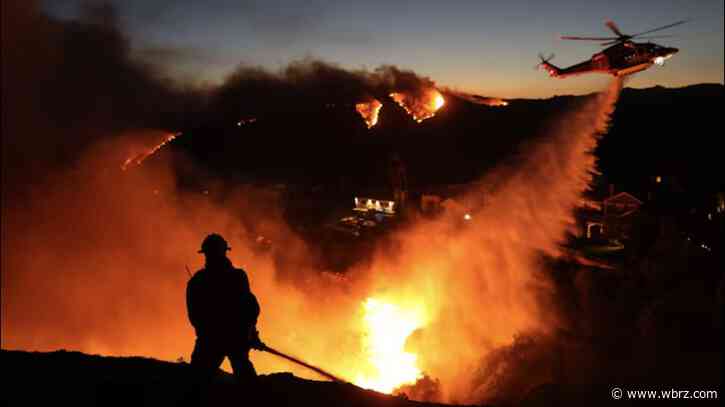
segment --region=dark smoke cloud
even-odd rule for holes
[[[2,2],[2,340],[5,347],[8,339],[25,334],[28,345],[43,343],[49,332],[61,332],[64,338],[87,336],[99,325],[84,326],[83,321],[97,321],[105,308],[97,300],[110,291],[105,289],[83,291],[83,287],[99,287],[114,281],[113,276],[102,271],[110,265],[119,248],[141,244],[140,240],[127,237],[132,223],[123,225],[122,206],[128,202],[121,186],[117,195],[104,194],[102,187],[112,188],[123,183],[109,178],[124,158],[126,146],[107,147],[131,128],[173,128],[178,117],[184,110],[186,97],[153,66],[138,63],[131,58],[129,40],[119,31],[115,9],[104,5],[85,8],[81,19],[62,23],[41,13],[36,2],[23,2]],[[145,193],[155,185],[172,185],[168,177],[160,176],[152,183],[140,182],[137,187]],[[88,256],[99,245],[108,249],[104,256]],[[117,311],[108,311],[109,322],[118,318]],[[102,153],[106,162],[101,166],[95,153]],[[128,313],[139,312],[130,306]],[[120,300],[115,295],[108,300]]]
[[[130,45],[127,38],[119,31],[116,12],[109,6],[89,6],[84,9],[83,17],[78,21],[59,22],[39,12],[35,2],[3,2],[2,24],[3,172],[3,187],[17,186],[20,178],[25,182],[39,179],[48,171],[70,163],[89,145],[120,130],[145,127],[160,128],[174,127],[189,98],[183,94],[154,66],[139,63],[130,57]]]
[[[230,115],[248,114],[252,115],[270,112],[298,111],[311,105],[316,106],[328,104],[347,104],[351,105],[374,98],[385,101],[391,92],[407,92],[417,94],[436,85],[430,78],[422,77],[411,71],[388,65],[381,66],[372,71],[360,70],[351,71],[330,63],[313,59],[307,59],[293,62],[276,73],[260,67],[239,66],[218,89],[214,90],[213,112],[223,111]]]

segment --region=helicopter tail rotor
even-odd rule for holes
[[[556,55],[552,53],[547,57],[545,57],[544,54],[540,53],[538,55],[539,59],[540,57],[541,63],[546,63],[553,59],[555,56]]]
[[[560,69],[554,65],[548,62],[553,59],[555,55],[553,53],[546,57],[543,54],[539,53],[539,57],[541,62],[534,67],[534,69],[541,69],[547,71],[551,77],[555,77],[559,75]]]

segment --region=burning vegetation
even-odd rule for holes
[[[482,101],[482,104],[484,104],[488,106],[495,106],[493,107],[502,106],[508,106],[508,102],[502,99],[498,98],[487,98],[486,100]]]
[[[439,91],[433,88],[419,90],[418,92],[392,92],[389,96],[405,110],[415,121],[419,123],[429,118],[434,117],[437,111],[445,104],[445,100]]]
[[[383,104],[376,99],[373,100],[366,102],[357,103],[355,106],[356,110],[360,115],[363,119],[369,129],[373,127],[377,124],[380,110]]]
[[[121,170],[126,171],[131,165],[140,166],[144,160],[153,155],[163,147],[170,142],[182,134],[179,132],[177,133],[165,133],[163,137],[161,142],[141,152],[128,157],[120,166]]]
[[[368,367],[358,374],[354,383],[361,387],[389,394],[403,385],[415,384],[423,376],[417,362],[417,355],[405,350],[406,341],[414,331],[424,326],[426,319],[424,306],[419,306],[414,309],[404,309],[395,304],[371,297],[363,303],[365,324],[363,341],[364,345],[363,351],[367,356]]]
[[[450,93],[456,96],[476,104],[494,107],[503,107],[508,106],[509,102],[504,99],[496,97],[490,97],[473,94],[452,89],[446,89],[446,92]]]
[[[325,106],[352,105],[369,128],[375,127],[383,101],[392,98],[399,104],[418,122],[433,116],[445,103],[444,98],[436,88],[435,82],[408,70],[403,70],[394,66],[384,65],[372,70],[349,71],[332,64],[317,60],[306,59],[294,62],[276,72],[245,66],[241,66],[219,87],[210,92],[210,110],[229,117],[227,120],[236,122],[240,116],[261,117],[265,115],[286,112],[296,106]]]
[[[392,92],[388,96],[406,111],[405,112],[409,115],[418,123],[434,116],[439,109],[445,104],[445,100],[441,93],[433,88],[426,88],[409,92]],[[358,103],[355,106],[357,111],[361,116],[369,129],[378,123],[379,112],[382,107],[382,103],[376,99],[371,100],[373,101]]]

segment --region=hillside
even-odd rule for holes
[[[392,153],[398,153],[407,165],[411,186],[474,181],[488,170],[513,156],[524,142],[546,137],[548,130],[585,100],[586,96],[556,96],[546,99],[511,99],[508,106],[486,106],[444,91],[446,104],[431,118],[417,124],[395,103],[384,100],[378,124],[369,130],[350,103],[311,104],[303,106],[288,106],[281,100],[278,110],[266,112],[251,123],[237,127],[237,119],[248,116],[243,112],[237,112],[200,116],[168,150],[185,151],[213,177],[314,184],[338,184],[342,178],[350,185],[362,187],[378,184],[386,179],[388,160]],[[710,182],[723,183],[722,175],[712,174],[717,161],[715,145],[724,88],[722,84],[703,84],[679,88],[625,89],[617,105],[610,129],[596,151],[603,173],[621,180],[658,173],[687,176],[708,174]],[[201,177],[199,170],[182,176],[188,179]],[[306,168],[303,174],[296,168]]]
[[[5,378],[0,401],[6,406],[50,405],[99,406],[166,406],[185,405],[185,399],[191,387],[191,367],[186,363],[174,363],[139,357],[106,357],[75,352],[59,351],[45,353],[1,350],[3,371],[13,373]],[[410,401],[403,397],[394,397],[362,389],[351,385],[301,379],[289,373],[280,373],[260,376],[260,383],[253,395],[239,393],[231,375],[220,371],[218,379],[215,383],[214,398],[209,400],[207,405],[330,406],[371,407],[375,406],[406,407],[431,407],[443,405]]]

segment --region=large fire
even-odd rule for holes
[[[445,100],[439,91],[433,88],[429,88],[416,94],[409,93],[395,92],[391,93],[390,97],[403,108],[406,112],[412,116],[415,121],[419,123],[426,119],[433,117],[440,108],[445,104]]]
[[[376,125],[378,121],[379,112],[382,107],[382,103],[375,99],[371,100],[373,101],[358,103],[355,106],[357,111],[362,117],[366,124],[369,129]]]
[[[33,308],[46,318],[37,323],[22,313],[3,310],[3,347],[43,349],[72,348],[91,353],[150,356],[171,360],[189,356],[194,337],[183,310],[183,290],[187,283],[183,264],[203,265],[197,253],[200,236],[215,230],[232,239],[231,262],[248,270],[253,289],[263,307],[258,327],[266,343],[299,356],[363,387],[389,393],[426,375],[440,382],[440,393],[418,399],[476,403],[525,391],[527,386],[550,380],[548,364],[533,372],[529,365],[498,351],[510,349],[517,335],[535,331],[545,335],[557,318],[536,302],[540,282],[541,253],[555,255],[564,236],[573,224],[572,213],[590,180],[596,162],[591,152],[606,127],[622,82],[563,116],[543,143],[531,146],[518,166],[492,172],[468,194],[479,201],[486,193],[486,204],[471,212],[463,228],[459,216],[415,224],[396,235],[396,255],[377,255],[370,265],[352,269],[343,281],[320,272],[304,241],[295,238],[276,205],[278,192],[241,186],[226,206],[181,191],[150,200],[147,191],[166,185],[173,192],[175,176],[172,165],[140,171],[129,171],[124,178],[97,169],[107,168],[107,157],[90,153],[79,168],[52,180],[30,209],[10,217],[12,230],[24,230],[16,235],[55,243],[27,255],[3,258],[17,274],[3,289],[11,293],[31,290],[26,297],[13,297],[6,310]],[[259,351],[252,356],[260,374],[289,369],[300,376],[311,373]],[[285,250],[260,252],[246,237],[263,233]],[[123,167],[139,163],[179,135],[164,133],[161,143],[128,160]],[[9,253],[31,246],[25,240],[11,240]],[[437,92],[427,99],[430,107],[440,107],[444,102]],[[59,264],[75,273],[64,274],[62,282],[52,272]],[[157,246],[169,236],[174,236],[174,245]],[[253,227],[239,221],[240,212]],[[79,315],[79,305],[90,310]],[[292,264],[300,272],[289,273]],[[147,273],[150,269],[170,272]],[[496,184],[490,192],[483,187]]]
[[[542,271],[543,255],[556,256],[565,237],[576,226],[573,213],[596,168],[592,153],[607,125],[621,87],[621,78],[607,91],[563,112],[536,144],[530,145],[506,165],[492,170],[467,193],[479,205],[462,227],[460,216],[417,222],[388,239],[393,249],[381,245],[371,260],[350,269],[344,280],[319,270],[320,260],[288,223],[280,189],[235,184],[222,199],[212,200],[178,186],[176,157],[159,157],[158,165],[120,177],[117,171],[107,171],[109,159],[125,168],[140,164],[179,135],[154,132],[153,142],[140,144],[137,154],[124,154],[140,134],[101,140],[59,171],[53,160],[46,163],[48,175],[17,194],[12,183],[7,197],[3,172],[3,203],[1,343],[3,349],[53,350],[62,348],[120,356],[138,355],[169,360],[188,359],[195,336],[184,311],[183,297],[188,278],[183,265],[201,269],[204,261],[197,252],[201,238],[213,230],[230,239],[232,263],[247,270],[262,310],[258,327],[264,341],[364,386],[388,392],[425,374],[441,382],[438,399],[481,404],[491,399],[505,400],[492,405],[512,405],[534,385],[551,382],[564,391],[600,359],[567,369],[565,354],[578,348],[578,329],[570,334],[564,315],[546,301],[554,291]],[[47,118],[72,112],[68,122],[87,126],[88,136],[107,137],[94,129],[115,129],[117,116],[108,124],[102,120],[113,108],[129,114],[139,106],[125,103],[127,92],[108,92],[111,88],[94,89],[93,84],[117,81],[116,69],[108,76],[101,69],[78,96],[62,91],[77,88],[79,80],[53,76],[55,68],[83,62],[61,59],[37,66],[31,57],[29,74],[17,75],[19,94],[51,96],[36,113],[34,104],[19,103],[10,146],[46,129],[48,138],[63,140],[69,134]],[[433,85],[413,74],[390,67],[365,77],[382,88],[418,122],[432,116],[446,102]],[[245,91],[259,89],[272,100],[295,90],[298,83],[326,97],[329,87],[309,86],[296,78],[337,77],[338,70],[314,64],[293,67],[280,76],[244,69],[220,90],[244,97],[255,96]],[[62,41],[32,37],[35,48],[53,50],[48,56],[64,56],[64,45],[72,45],[70,59],[80,54],[72,41],[79,27],[76,21],[68,33],[50,18],[40,17],[22,23],[41,35],[52,34]],[[554,355],[515,352],[515,337],[533,332],[534,343],[551,333],[569,338]],[[569,308],[591,309],[597,317],[600,303],[590,295],[596,287],[588,279],[576,280],[570,288],[576,300]],[[294,370],[297,375],[311,374],[261,352],[254,352],[255,366],[260,373]],[[585,320],[576,322],[587,336],[607,333]],[[32,73],[54,78],[52,90],[37,86]],[[263,235],[274,243],[275,250],[260,250],[253,237]],[[95,100],[105,100],[89,116],[81,99]],[[71,103],[74,95],[80,109],[53,109],[58,102]],[[491,133],[484,124],[469,129],[472,135]],[[152,198],[149,193],[158,187],[169,192]],[[590,344],[594,347],[611,342],[605,336]],[[106,56],[87,53],[108,67]],[[151,111],[127,123],[145,122]],[[268,80],[279,93],[268,94]],[[417,297],[419,306],[403,301]],[[192,159],[185,166],[194,171]]]
[[[421,371],[417,365],[417,355],[405,351],[405,344],[410,335],[424,324],[425,318],[423,307],[405,308],[371,297],[366,300],[363,305],[366,336],[364,343],[371,369],[364,373],[359,374],[355,381],[358,386],[386,393],[391,393],[400,386],[414,383],[423,376]]]

